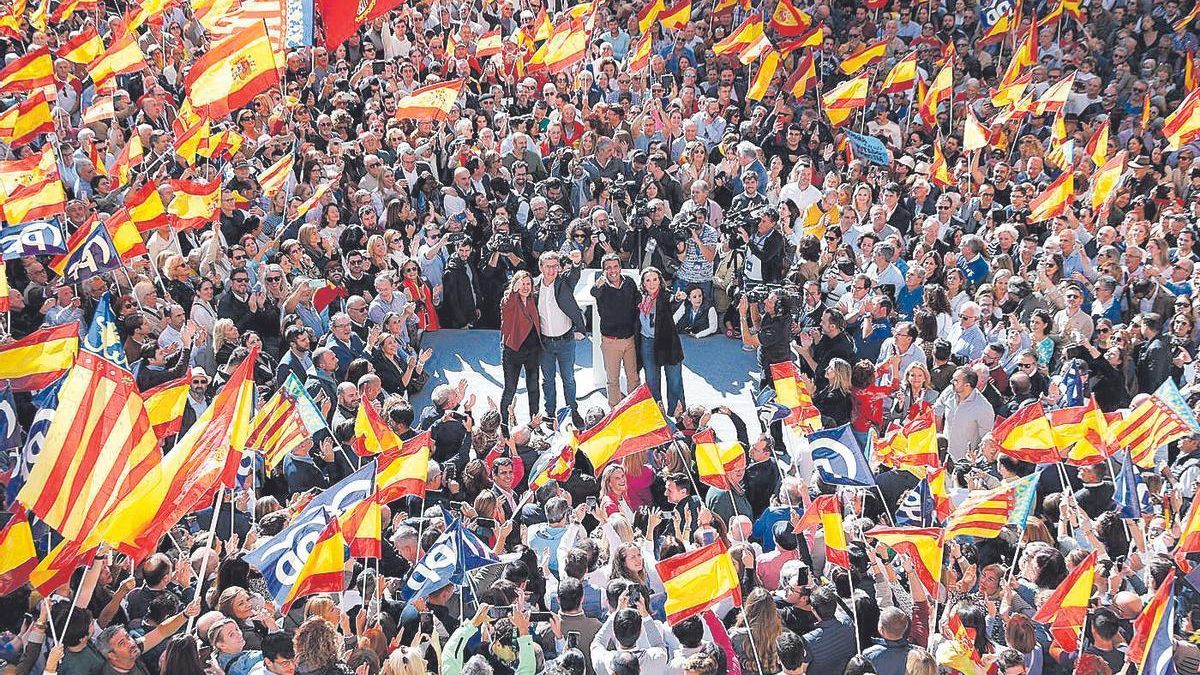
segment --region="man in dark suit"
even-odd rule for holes
[[[569,258],[563,259],[557,252],[549,251],[542,253],[538,261],[541,274],[533,284],[540,322],[542,350],[541,363],[542,382],[545,414],[550,419],[556,414],[556,374],[561,378],[566,405],[574,409],[576,405],[575,360],[575,341],[584,337],[585,327],[583,314],[575,299],[574,290],[581,272],[582,254],[577,250],[572,250]],[[563,272],[564,263],[570,266]]]
[[[443,280],[443,299],[441,307],[444,314],[441,318],[443,327],[450,328],[468,328],[480,318],[478,303],[482,296],[478,271],[473,267],[471,262],[472,246],[470,240],[464,237],[457,242],[455,255],[448,260]]]
[[[1162,317],[1155,312],[1143,314],[1138,321],[1141,333],[1145,341],[1135,348],[1134,358],[1139,393],[1152,393],[1169,377],[1173,357],[1170,342],[1162,333]]]
[[[884,205],[887,210],[887,223],[906,237],[911,231],[913,215],[900,201],[901,193],[901,188],[899,184],[893,182],[886,185],[883,192]]]

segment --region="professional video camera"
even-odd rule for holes
[[[669,230],[676,241],[685,241],[691,239],[694,233],[701,229],[708,215],[703,207],[693,206],[686,209],[682,209],[672,220],[669,226]]]
[[[802,298],[793,287],[782,284],[755,282],[747,282],[744,292],[746,298],[751,302],[762,303],[773,293],[777,293],[778,301],[777,314],[797,316],[802,306]]]
[[[522,241],[519,234],[503,233],[498,232],[493,234],[487,243],[486,248],[489,252],[512,253],[518,253],[522,248]]]

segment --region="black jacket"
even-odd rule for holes
[[[762,282],[767,283],[778,283],[782,280],[784,273],[784,237],[778,230],[772,230],[760,246],[751,239],[747,244],[748,253],[761,261]]]
[[[572,324],[572,331],[585,334],[586,328],[583,314],[575,298],[574,291],[580,277],[581,267],[571,266],[571,268],[559,274],[553,283],[553,292],[560,309],[570,320]],[[537,294],[543,292],[543,278],[539,275],[533,282],[535,298],[535,305],[538,301]]]
[[[655,361],[658,366],[678,365],[683,362],[684,356],[681,341],[674,322],[670,296],[666,288],[662,288],[658,294],[655,307],[653,348]],[[640,330],[635,332],[639,341],[643,339]]]
[[[618,289],[606,284],[592,287],[589,292],[596,299],[598,315],[600,320],[600,331],[602,336],[621,339],[633,337],[638,330],[637,305],[640,299],[636,283],[622,275],[622,284]]]
[[[448,262],[443,279],[442,323],[445,328],[463,328],[478,320],[478,308],[475,300],[482,297],[479,279],[479,272],[475,271],[469,276],[465,266],[469,263],[454,255]]]
[[[279,316],[265,306],[260,308],[257,312],[251,312],[247,301],[238,300],[231,291],[226,291],[217,298],[216,309],[218,317],[232,319],[241,334],[251,329],[261,335],[277,334],[279,330]]]
[[[1153,338],[1138,346],[1135,351],[1134,359],[1136,366],[1137,385],[1139,393],[1153,393],[1169,376],[1172,363],[1172,356],[1170,343],[1166,335],[1160,333]]]

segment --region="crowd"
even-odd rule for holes
[[[0,672],[70,675],[504,674],[603,675],[667,674],[1200,673],[1200,585],[1190,572],[1193,503],[1200,480],[1200,425],[1137,459],[1111,437],[1095,440],[1102,458],[1038,467],[1011,445],[1011,417],[1093,405],[1114,425],[1172,385],[1188,406],[1197,398],[1200,145],[1166,118],[1195,91],[1196,13],[1176,0],[880,2],[697,2],[674,28],[648,16],[645,4],[608,0],[573,8],[561,2],[403,3],[365,22],[340,44],[286,47],[280,82],[212,123],[211,136],[238,142],[205,160],[178,148],[188,66],[212,47],[212,14],[271,2],[179,2],[157,8],[135,34],[146,64],[99,91],[87,65],[54,56],[52,141],[67,202],[58,219],[68,237],[153,182],[169,206],[172,180],[221,181],[219,212],[200,227],[146,229],[145,250],[113,272],[73,282],[45,256],[6,256],[6,343],[44,327],[78,323],[84,336],[100,303],[111,301],[122,355],[140,392],[191,376],[180,430],[162,448],[185,436],[248,357],[260,405],[295,380],[318,407],[324,425],[273,468],[254,462],[252,479],[173,527],[154,553],[137,560],[107,547],[52,588],[25,583],[0,599]],[[379,556],[350,558],[338,593],[309,593],[285,609],[254,560],[300,519],[306,503],[356,475],[364,405],[404,442],[428,431],[432,448],[423,497],[403,496],[382,507]],[[593,467],[581,451],[566,476],[536,481],[558,456],[566,427],[588,433],[644,386],[669,421],[674,440]],[[90,29],[111,42],[132,5],[101,1],[35,27],[38,1],[8,3],[0,28],[5,64],[40,46],[55,50]],[[936,570],[876,527],[936,528],[984,492],[1032,479],[1029,511],[1018,519],[1011,499],[995,532],[939,537]],[[688,402],[683,369],[733,348],[756,353],[757,418]],[[738,589],[680,620],[658,563],[718,543],[729,552]],[[500,343],[504,391],[496,401],[431,367],[441,330],[494,330]],[[40,393],[17,391],[3,451],[9,481],[29,472]],[[434,566],[425,556],[456,530],[484,564],[414,595],[407,590]],[[870,89],[837,126],[821,96],[852,77],[839,65],[877,43]],[[926,415],[936,426],[937,457],[930,467],[889,463],[879,447]],[[529,58],[554,30],[583,22],[592,27],[577,63],[539,69]],[[761,82],[768,59],[713,51],[757,12],[782,65]],[[844,428],[871,475],[847,481],[805,434]],[[714,486],[697,464],[694,438],[714,428],[743,451]],[[458,77],[465,83],[446,116],[396,116],[414,90]],[[575,384],[575,354],[596,332],[608,387],[590,399]],[[1039,613],[1084,574],[1081,610],[1064,624]],[[927,85],[948,66],[953,88],[931,121],[921,115]],[[774,414],[785,383],[805,393],[806,427]],[[911,55],[922,83],[881,94],[884,74]],[[1071,75],[1070,96],[1042,114],[1028,104]],[[1123,156],[1120,183],[1098,203],[1100,166]],[[125,182],[113,170],[135,138],[145,155]],[[40,557],[59,536],[30,516]],[[290,155],[295,168],[264,189],[265,171]],[[1047,214],[1047,197],[1070,175],[1070,198]],[[3,147],[7,160],[34,157],[41,143]],[[804,57],[815,57],[815,78],[795,96]],[[976,120],[988,132],[984,148],[963,150]],[[504,38],[498,54],[476,56],[491,30]],[[26,516],[12,489],[2,521]],[[841,521],[811,517],[832,496]],[[102,93],[111,94],[111,116],[88,114]],[[1008,78],[1014,52],[1036,58]],[[649,31],[649,58],[634,63]]]

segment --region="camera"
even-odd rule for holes
[[[487,245],[490,250],[502,253],[514,253],[520,250],[521,246],[521,240],[519,235],[500,233],[494,233]]]

